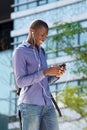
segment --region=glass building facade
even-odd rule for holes
[[[48,65],[50,66],[54,64],[66,63],[67,64],[67,68],[66,72],[60,80],[54,85],[52,85],[51,90],[55,92],[56,90],[58,91],[64,88],[67,81],[69,81],[69,83],[67,84],[74,85],[79,85],[82,78],[70,76],[70,70],[73,66],[74,68],[74,62],[75,62],[72,58],[68,56],[62,51],[57,51],[56,48],[58,48],[58,43],[53,43],[52,40],[52,36],[58,32],[53,28],[54,21],[55,22],[60,21],[64,22],[71,21],[79,21],[83,27],[87,27],[87,1],[85,0],[68,0],[70,1],[64,0],[29,0],[31,1],[25,0],[26,1],[18,0],[14,0],[14,5],[13,3],[12,8],[14,8],[14,12],[11,14],[11,18],[13,19],[14,28],[11,32],[11,35],[14,40],[13,44],[14,46],[14,50],[21,42],[21,41],[26,39],[28,32],[29,26],[32,20],[37,19],[41,19],[45,20],[48,24],[50,29],[49,28],[49,33],[45,43],[44,42],[42,46],[45,48],[47,57]],[[85,41],[87,42],[86,36],[87,34],[87,32],[75,36],[75,46],[77,46],[81,44]],[[68,78],[65,78],[66,77]]]

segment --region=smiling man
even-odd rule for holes
[[[59,66],[55,65],[52,67],[48,68],[47,65],[45,53],[44,49],[40,46],[46,39],[48,32],[49,29],[47,23],[42,20],[39,19],[32,22],[29,29],[29,32],[27,40],[23,41],[23,43],[18,46],[15,50],[13,56],[13,66],[16,83],[21,90],[20,93],[18,101],[19,111],[20,109],[22,120],[22,130],[42,130],[43,128],[42,129],[43,124],[45,125],[46,129],[47,130],[58,130],[58,122],[56,114],[55,109],[52,102],[50,93],[49,84],[57,80],[64,72],[65,71],[65,67],[61,69]]]

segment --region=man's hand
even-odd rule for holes
[[[57,65],[53,65],[55,66],[49,68],[45,70],[44,71],[44,75],[47,76],[56,76],[58,78],[65,72],[66,68],[66,66],[61,66],[61,67]]]
[[[56,75],[56,77],[59,77],[57,78],[61,77],[61,75],[65,72],[66,68],[66,65],[64,64],[62,65],[61,65],[59,70],[59,74]]]

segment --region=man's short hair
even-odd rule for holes
[[[48,26],[46,22],[42,20],[38,19],[36,20],[35,20],[31,23],[30,28],[35,29],[37,29],[41,27],[42,26],[48,29]]]

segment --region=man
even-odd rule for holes
[[[21,111],[22,123],[22,130],[42,130],[43,128],[42,129],[43,124],[44,124],[47,130],[58,130],[58,123],[55,110],[52,102],[50,94],[49,85],[50,84],[55,81],[64,73],[65,69],[65,67],[60,68],[59,66],[55,65],[52,67],[48,68],[47,65],[46,58],[44,50],[40,45],[45,41],[48,34],[48,27],[47,23],[42,20],[39,20],[39,19],[32,22],[29,29],[29,34],[27,40],[25,41],[17,47],[13,55],[13,66],[16,82],[19,88],[21,88],[21,90],[18,102],[19,110]]]

